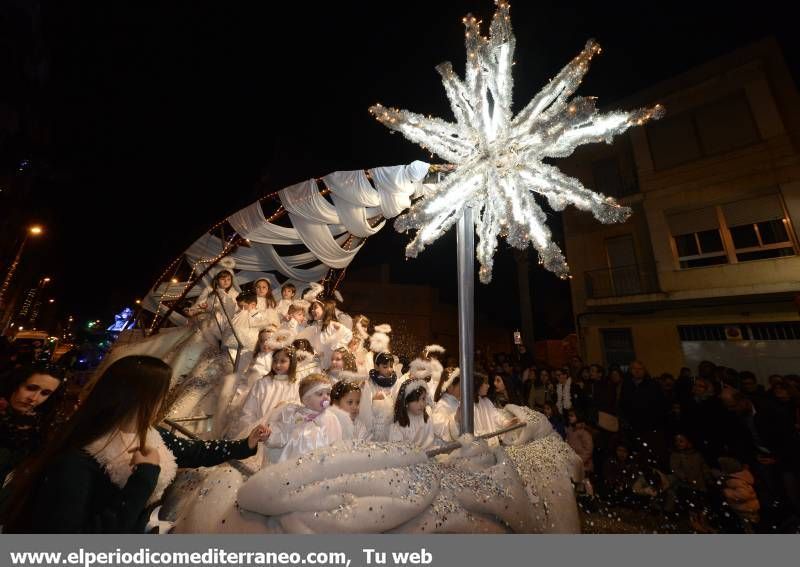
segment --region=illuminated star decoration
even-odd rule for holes
[[[498,0],[488,39],[480,34],[480,23],[472,16],[464,17],[467,58],[465,79],[458,78],[449,61],[437,66],[455,118],[455,123],[377,104],[369,110],[383,124],[454,165],[455,169],[395,222],[395,228],[402,233],[415,228],[416,234],[406,248],[406,257],[414,257],[453,225],[467,206],[473,207],[476,229],[479,239],[476,253],[480,266],[479,276],[483,283],[491,282],[493,261],[499,236],[503,236],[511,246],[524,250],[531,242],[538,252],[540,264],[563,278],[568,276],[568,267],[560,249],[552,240],[544,214],[533,194],[543,195],[554,210],[561,211],[569,204],[593,214],[601,223],[623,222],[630,214],[630,209],[620,205],[612,198],[592,191],[543,160],[569,156],[580,145],[604,141],[608,143],[630,127],[661,116],[664,110],[660,106],[632,111],[597,112],[593,98],[579,97],[571,98],[588,70],[592,57],[600,52],[600,46],[590,39],[582,52],[558,73],[516,116],[512,115],[512,69],[515,46],[507,1]]]

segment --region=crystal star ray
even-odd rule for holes
[[[500,236],[515,248],[535,247],[543,266],[561,277],[567,277],[569,272],[563,253],[554,242],[536,194],[558,212],[570,205],[589,212],[601,223],[624,222],[630,214],[630,209],[620,205],[612,198],[593,191],[543,160],[570,156],[580,145],[611,141],[629,128],[661,117],[663,109],[660,105],[631,111],[598,112],[593,97],[573,97],[588,70],[592,59],[601,49],[594,39],[523,107],[515,117],[512,111],[513,78],[512,71],[516,41],[511,26],[509,3],[505,0],[498,0],[487,38],[481,34],[480,22],[471,15],[464,18],[467,61],[464,79],[458,77],[449,61],[437,66],[455,122],[376,104],[369,110],[380,122],[453,165],[454,170],[394,222],[400,232],[417,231],[406,248],[406,256],[415,257],[454,225],[467,207],[473,207],[478,242],[475,253],[480,264],[479,278],[484,283],[491,281],[493,261]]]

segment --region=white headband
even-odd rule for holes
[[[427,394],[427,385],[424,381],[417,379],[413,379],[408,381],[404,384],[405,390],[404,398],[406,398],[413,392],[420,388],[424,388]]]
[[[332,386],[328,383],[318,383],[312,387],[304,394],[302,398],[304,399],[309,396],[317,392],[322,390],[326,390],[330,391]]]
[[[460,368],[455,368],[448,377],[446,381],[442,385],[441,391],[444,392],[451,386],[455,379],[460,376]]]

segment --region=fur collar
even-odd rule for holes
[[[133,471],[130,463],[131,455],[128,451],[137,446],[136,434],[126,433],[117,430],[94,441],[85,446],[84,450],[98,462],[113,483],[120,488],[124,487]],[[165,490],[174,479],[177,471],[177,466],[174,455],[167,447],[158,431],[151,427],[147,434],[147,444],[149,448],[158,451],[160,471],[156,486],[148,501],[148,505],[160,500]]]

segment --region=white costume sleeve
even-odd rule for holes
[[[435,436],[445,442],[451,442],[457,439],[460,435],[460,428],[457,419],[459,403],[454,397],[446,394],[436,404],[434,410],[432,419],[433,423],[433,429]]]

